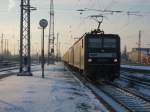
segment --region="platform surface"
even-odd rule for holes
[[[0,112],[102,112],[106,111],[105,107],[98,101],[92,92],[79,81],[76,77],[71,74],[71,72],[66,69],[62,63],[58,63],[55,65],[51,65],[46,67],[45,70],[45,77],[43,80],[41,77],[41,70],[39,65],[33,72],[33,76],[16,76],[18,75],[8,77],[0,80]]]

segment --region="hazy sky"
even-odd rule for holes
[[[88,16],[98,14],[102,14],[101,12],[91,11],[83,12],[83,14],[81,14],[75,10],[87,8],[93,9],[120,10],[125,12],[130,11],[134,11],[138,12],[137,15],[143,15],[141,16],[128,16],[124,13],[120,14],[105,14],[106,17],[101,27],[105,32],[106,33],[110,33],[119,34],[121,38],[122,48],[126,44],[129,50],[133,47],[134,47],[138,46],[136,44],[138,40],[138,31],[142,29],[142,45],[146,47],[150,47],[146,44],[150,44],[150,0],[54,0],[55,14],[55,33],[59,32],[60,34],[60,38],[62,45],[61,49],[67,49],[74,42],[73,38],[82,36],[85,32],[89,32],[90,30],[95,28],[97,27],[97,23],[93,20],[89,18],[88,17]],[[0,33],[4,33],[5,34],[5,38],[9,39],[10,47],[12,52],[14,49],[13,45],[17,51],[19,36],[20,13],[20,0],[0,0],[1,2],[0,7]],[[49,19],[49,5],[50,0],[31,0],[31,5],[37,7],[38,10],[31,13],[31,24],[32,32],[31,30],[32,42],[32,49],[36,50],[35,49],[35,47],[39,47],[37,48],[40,49],[40,43],[41,33],[39,29],[38,30],[39,25],[38,24],[40,19],[44,18]],[[46,38],[45,49],[47,49],[47,36]],[[48,35],[48,29],[47,27],[46,35]]]

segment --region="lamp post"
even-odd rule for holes
[[[42,33],[41,44],[41,62],[42,74],[42,78],[44,78],[44,65],[45,61],[44,56],[44,30],[47,26],[48,25],[48,21],[46,19],[42,19],[42,21],[41,19],[39,23],[42,29]]]

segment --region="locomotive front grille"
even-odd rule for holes
[[[118,55],[114,52],[109,53],[105,52],[101,53],[87,53],[89,54],[89,58],[112,58],[117,56]]]

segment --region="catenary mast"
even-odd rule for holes
[[[54,64],[54,39],[55,41],[54,34],[54,5],[53,0],[50,0],[50,14],[49,27],[49,32],[48,45],[48,64]]]
[[[30,14],[31,10],[36,10],[36,8],[30,6],[30,0],[21,0],[21,6],[20,4],[21,8],[20,23],[20,51],[19,49],[20,57],[20,68],[18,76],[19,75],[30,75],[28,76],[32,75],[31,72],[31,63],[30,48]]]

